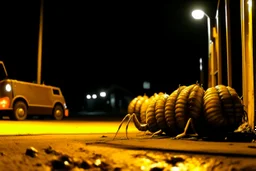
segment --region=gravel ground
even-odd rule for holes
[[[107,170],[111,171],[128,170],[136,171],[140,170],[147,171],[187,171],[192,170],[209,171],[213,170],[220,171],[228,171],[243,170],[245,171],[256,170],[255,158],[230,157],[220,156],[185,154],[181,154],[169,152],[138,149],[139,150],[134,150],[118,148],[112,146],[108,146],[105,142],[112,141],[109,136],[95,135],[92,136],[86,135],[40,135],[36,136],[2,136],[0,140],[0,170],[7,171],[32,171],[36,170],[40,171],[81,170]]]

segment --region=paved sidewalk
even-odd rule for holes
[[[160,139],[150,138],[144,139],[146,138],[132,138],[128,140],[121,140],[119,139],[111,141],[105,143],[111,146],[115,146],[125,148],[137,149],[141,149],[145,150],[146,149],[162,151],[169,151],[185,153],[209,154],[217,155],[234,156],[242,157],[240,156],[249,157],[256,157],[256,143],[250,142],[245,143],[235,142],[213,142],[205,141],[183,140],[176,140],[169,138],[164,138]]]

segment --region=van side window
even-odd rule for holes
[[[60,94],[59,90],[55,89],[53,89],[53,94],[56,95],[60,95]]]

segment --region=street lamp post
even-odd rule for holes
[[[204,11],[200,10],[197,9],[197,10],[192,11],[192,17],[197,20],[199,20],[203,18],[205,15],[207,19],[207,24],[208,40],[208,56],[209,60],[211,56],[210,52],[211,50],[210,51],[211,39],[211,25],[210,18]],[[213,73],[212,75],[212,79],[211,77],[212,83],[213,86],[214,84],[213,80],[214,82]]]

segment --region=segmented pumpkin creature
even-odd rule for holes
[[[128,125],[132,119],[137,129],[141,131],[150,131],[153,135],[160,134],[164,133],[170,136],[173,136],[183,132],[186,124],[189,118],[191,117],[196,119],[201,113],[203,105],[203,99],[204,91],[202,87],[198,84],[194,84],[189,86],[181,86],[170,95],[161,93],[155,95],[149,98],[151,99],[147,107],[146,112],[146,123],[141,123],[140,120],[135,113],[128,113],[124,118],[119,126],[119,127],[114,138],[115,138],[123,123],[129,117],[126,127],[126,137],[127,133]],[[139,115],[144,116],[144,112]]]
[[[199,84],[193,84],[189,86],[179,86],[179,88],[169,95],[161,93],[155,94],[141,104],[140,113],[136,115],[134,110],[130,110],[131,113],[128,113],[121,122],[114,138],[114,140],[116,136],[126,118],[129,118],[126,127],[126,136],[128,139],[127,132],[129,123],[132,119],[138,131],[150,131],[154,135],[164,133],[170,136],[175,136],[179,138],[186,136],[189,130],[199,136],[218,136],[226,134],[228,132],[232,132],[242,124],[244,116],[244,111],[242,103],[238,95],[234,89],[228,86],[220,85],[209,88],[205,91]]]
[[[144,101],[147,100],[148,100],[148,96],[144,95],[145,96],[138,96],[132,100],[128,106],[128,113],[135,113],[136,115],[139,119],[140,121],[141,115],[140,117],[140,112],[142,104],[144,104]]]
[[[150,115],[154,115],[154,110],[150,112],[148,111],[150,108],[154,108],[156,99],[157,99],[161,96],[168,95],[161,92],[159,93],[154,93],[154,95],[149,98],[145,97],[146,99],[142,105],[140,105],[140,109],[139,110],[138,106],[136,110],[137,103],[140,103],[141,98],[144,98],[141,96],[139,96],[133,99],[130,103],[128,107],[128,114],[124,117],[119,126],[118,130],[116,134],[117,136],[117,134],[125,120],[128,118],[129,118],[126,126],[126,130],[128,130],[128,126],[131,120],[133,119],[134,123],[138,130],[143,131],[150,131],[149,129],[149,125],[147,125],[153,123],[152,121],[153,117],[150,117]],[[126,135],[127,137],[127,132],[129,131],[126,131]],[[155,129],[157,128],[153,128],[151,129]],[[152,127],[151,124],[150,126]]]
[[[228,86],[221,85],[217,85],[217,86],[209,88],[205,92],[203,105],[204,110],[203,115],[200,119],[196,120],[197,123],[193,124],[197,127],[196,129],[197,133],[202,136],[222,136],[229,132],[232,132],[239,127],[242,123],[246,121],[245,118],[245,113],[243,105],[241,100],[236,91],[232,88]]]

